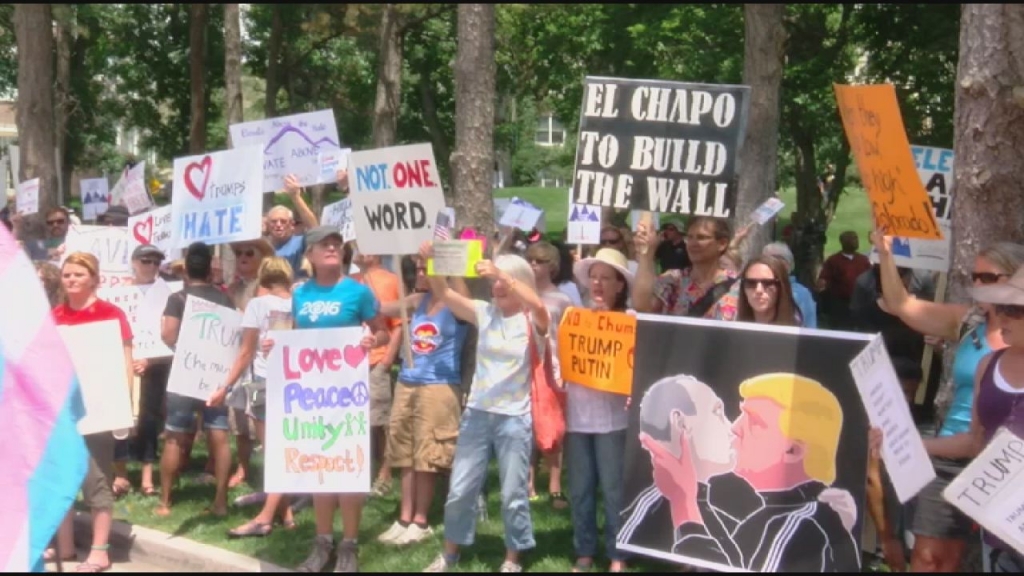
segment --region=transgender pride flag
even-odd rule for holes
[[[42,554],[75,499],[86,473],[89,454],[75,423],[85,414],[79,388],[71,360],[51,317],[48,302],[32,264],[5,227],[0,226],[0,283],[4,300],[0,307],[0,572],[43,571]]]

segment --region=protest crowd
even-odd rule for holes
[[[42,238],[23,235],[21,215],[6,213],[3,220],[34,267],[59,329],[95,326],[86,354],[123,372],[133,410],[130,425],[99,425],[83,435],[89,456],[80,494],[93,524],[91,549],[75,572],[110,570],[109,539],[116,499],[134,491],[152,497],[153,514],[167,517],[183,497],[175,487],[199,443],[207,446],[208,514],[225,516],[230,506],[257,506],[258,512],[228,533],[233,538],[271,538],[309,519],[297,512],[312,506],[316,534],[298,572],[359,572],[360,542],[371,538],[396,548],[432,540],[441,545],[425,572],[455,571],[462,551],[473,546],[489,490],[500,493],[505,555],[492,560],[500,572],[523,572],[525,555],[545,534],[536,532],[530,515],[545,506],[571,517],[573,572],[626,571],[642,549],[690,570],[720,569],[845,571],[861,567],[861,523],[871,521],[880,554],[893,571],[956,572],[979,525],[942,495],[1004,426],[1012,427],[1024,380],[1024,246],[1005,241],[981,248],[973,264],[973,305],[934,302],[938,273],[899,264],[894,231],[880,227],[868,237],[869,259],[856,232],[842,232],[841,251],[828,256],[812,287],[797,281],[792,245],[780,239],[748,254],[748,237],[782,208],[749,220],[693,214],[658,224],[643,210],[631,225],[600,224],[592,245],[542,237],[535,222],[484,237],[427,206],[428,239],[394,234],[395,252],[365,231],[381,233],[358,191],[367,185],[355,152],[331,174],[352,210],[341,219],[313,213],[296,174],[280,179],[290,202],[258,214],[259,229],[190,222],[174,208],[172,244],[134,240],[120,281],[80,235],[132,230],[142,212],[114,202],[88,227],[66,207],[48,211]],[[911,497],[903,497],[882,447],[891,432],[849,405],[799,369],[751,369],[730,397],[696,371],[670,368],[674,342],[656,338],[679,324],[714,339],[713,329],[798,339],[859,338],[858,350],[877,335],[893,369],[907,413],[924,423],[917,390],[937,388],[943,343],[953,355],[952,391],[933,430],[921,426],[921,440],[935,471]],[[386,532],[371,535],[360,527],[365,502],[396,489],[401,493],[400,509]],[[748,517],[728,513],[717,478],[744,478],[763,502]],[[1024,559],[1013,546],[984,531],[986,569],[1010,572],[1024,571]],[[43,554],[44,561],[73,559],[72,509]],[[244,483],[263,489],[232,501],[229,490]],[[716,434],[725,436],[730,456],[716,461]],[[262,452],[264,481],[252,471],[251,461]],[[804,422],[810,401],[818,423],[806,432]],[[99,339],[104,321],[117,327],[110,339]],[[429,514],[435,498],[444,502],[443,518]],[[193,191],[188,169],[178,197]],[[712,349],[700,354],[705,363],[722,361]],[[650,527],[664,515],[665,536]],[[233,264],[228,277],[222,264],[229,250]],[[641,463],[647,476],[631,480]],[[858,440],[846,434],[856,420]],[[494,462],[498,483],[487,481]]]

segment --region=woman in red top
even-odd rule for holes
[[[64,301],[53,308],[53,316],[57,325],[71,326],[116,319],[119,324],[127,368],[126,382],[131,383],[133,379],[132,332],[125,314],[116,306],[97,298],[96,292],[99,284],[99,264],[97,258],[91,254],[79,252],[68,255],[61,269],[61,277],[64,290]],[[82,486],[84,501],[92,508],[93,538],[91,550],[85,562],[78,566],[76,572],[103,572],[110,568],[108,536],[111,528],[114,499],[112,488],[114,448],[115,439],[109,431],[84,436],[90,452],[89,468]],[[74,551],[71,518],[70,513],[61,527],[59,535],[62,551]]]

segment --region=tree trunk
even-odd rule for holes
[[[825,233],[827,228],[822,209],[822,197],[817,186],[816,157],[813,135],[795,119],[791,121],[791,135],[794,145],[797,209],[793,214],[791,221],[794,230],[791,243],[797,270],[798,280],[806,286],[814,286],[817,273],[823,259],[823,248],[826,240]]]
[[[446,192],[447,205],[452,206],[452,190],[456,188],[455,175],[451,169],[451,154],[448,140],[441,126],[436,106],[434,90],[429,73],[425,71],[419,75],[419,85],[423,117],[427,130],[430,135],[435,157],[438,161],[440,174],[448,173],[448,187]]]
[[[783,70],[784,45],[786,33],[783,27],[784,4],[744,4],[745,36],[744,83],[751,87],[750,106],[745,139],[739,152],[740,165],[737,210],[734,216],[737,227],[746,223],[749,216],[760,204],[775,194],[777,183],[778,141],[780,114],[780,92]],[[760,253],[761,249],[770,239],[771,226],[758,226],[748,237],[742,252],[745,260]]]
[[[279,69],[283,35],[283,22],[280,5],[276,4],[272,6],[272,19],[270,35],[268,45],[265,85],[266,85],[265,118],[272,118],[277,116],[277,96],[280,90],[280,74]]]
[[[967,290],[971,284],[968,273],[979,250],[996,241],[1024,241],[1024,197],[1019,186],[1024,175],[1024,38],[1024,4],[964,4],[962,9],[959,59],[955,97],[954,180],[955,199],[952,206],[953,258],[949,279],[951,301],[969,301]]]
[[[66,4],[55,4],[52,9],[57,28],[55,36],[56,42],[56,80],[54,86],[54,145],[61,160],[58,167],[58,203],[67,203],[70,196],[70,181],[74,166],[67,147],[69,118],[72,109],[71,94],[71,64],[75,25],[74,12],[75,8]]]
[[[457,49],[455,69],[456,121],[456,150],[451,157],[451,167],[455,185],[453,196],[457,212],[457,221],[491,236],[494,230],[492,192],[494,145],[493,137],[496,93],[495,32],[495,6],[483,4],[460,4],[458,8]]]
[[[20,182],[40,177],[39,212],[34,219],[35,226],[29,225],[24,229],[27,237],[32,229],[41,231],[41,223],[46,211],[57,205],[57,185],[56,162],[54,151],[54,107],[53,96],[54,74],[54,37],[50,4],[15,4],[13,19],[17,49],[17,90],[16,121],[20,154]]]
[[[190,127],[189,138],[189,154],[202,154],[206,149],[206,96],[204,76],[205,72],[204,60],[209,6],[205,4],[189,4],[189,57],[191,96]]]
[[[241,61],[242,55],[239,4],[224,4],[225,32],[225,72],[226,104],[227,121],[229,125],[240,123],[244,121],[243,113],[242,74]]]
[[[382,12],[380,27],[380,39],[376,94],[374,110],[372,143],[374,148],[391,147],[396,141],[397,125],[401,102],[401,84],[403,57],[403,42],[399,10],[397,4],[386,4]]]

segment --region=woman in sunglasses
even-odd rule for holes
[[[942,492],[969,462],[969,458],[943,448],[946,439],[969,433],[975,393],[974,376],[982,359],[993,351],[1006,348],[989,303],[967,304],[931,302],[910,297],[899,273],[892,254],[892,238],[876,230],[870,238],[878,253],[883,301],[887,312],[896,316],[910,327],[920,333],[959,343],[955,353],[952,374],[952,402],[944,418],[937,427],[937,436],[926,441],[937,477],[917,495],[909,525],[915,537],[910,570],[916,572],[949,572],[958,570],[974,523],[943,499]],[[1000,242],[981,250],[975,258],[971,278],[975,287],[1005,283],[1024,263],[1024,245]]]
[[[780,259],[761,256],[750,261],[741,274],[741,288],[738,302],[737,321],[788,326],[800,326],[802,322],[792,294],[792,289],[788,277],[787,269]]]

